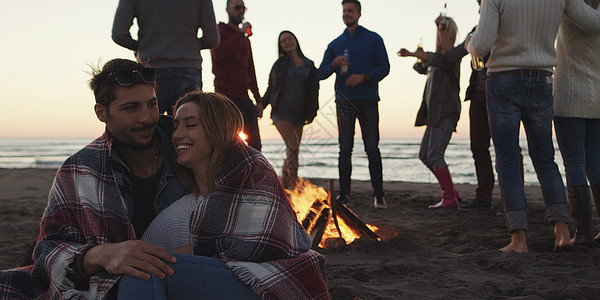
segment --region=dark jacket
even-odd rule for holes
[[[287,69],[293,61],[287,56],[278,59],[274,64],[270,72],[267,90],[262,98],[262,105],[265,109],[270,103],[274,109],[277,105],[277,101],[280,95],[285,88]],[[310,67],[310,72],[305,85],[305,93],[306,97],[305,102],[304,109],[301,113],[306,124],[310,124],[314,119],[316,117],[319,106],[318,98],[319,88],[319,82],[317,76],[317,71],[312,61],[304,57],[305,63]]]
[[[449,118],[454,122],[458,122],[460,116],[461,106],[459,95],[460,65],[461,60],[450,62],[445,55],[437,53],[430,53],[430,57],[428,61],[415,64],[414,69],[421,74],[428,74],[428,78],[426,84],[421,105],[415,122],[415,126],[421,126],[425,125],[433,127],[437,127],[442,119]]]

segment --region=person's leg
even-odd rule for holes
[[[348,197],[351,189],[351,179],[352,167],[351,158],[354,142],[355,126],[357,115],[357,110],[354,104],[350,101],[336,101],[336,108],[338,131],[339,150],[340,149],[338,162],[339,170],[339,177],[340,189],[338,194],[342,197]]]
[[[494,184],[494,176],[492,163],[489,149],[491,136],[488,120],[485,97],[485,91],[479,91],[475,90],[471,102],[469,111],[470,127],[470,145],[473,156],[477,180],[477,184],[475,200],[488,204],[491,208],[492,195]]]
[[[590,194],[589,188],[587,182],[585,167],[586,157],[585,149],[586,125],[586,120],[578,118],[556,117],[554,119],[555,132],[565,168],[567,183],[567,195],[571,216],[575,222],[577,227],[576,231],[572,239],[573,243],[582,243],[586,245],[592,245],[593,241],[591,231],[591,224],[592,220]]]
[[[177,100],[182,97],[187,93],[202,88],[201,70],[188,68],[168,68],[166,69],[157,69],[157,94],[159,105],[159,113],[167,112],[168,115],[173,115],[173,108]]]
[[[158,101],[159,109],[159,113],[162,114],[165,112],[170,115],[173,115],[173,111],[172,102],[174,97],[173,71],[169,68],[164,69],[157,69],[156,80],[156,90]]]
[[[383,187],[382,162],[379,146],[380,137],[379,132],[379,123],[378,100],[362,100],[358,106],[359,110],[358,119],[361,129],[364,148],[368,158],[369,170],[373,192],[372,197],[383,197],[384,195]]]
[[[150,280],[144,280],[128,276],[123,276],[119,282],[118,293],[118,299],[191,299],[195,298],[218,299],[258,299],[257,295],[253,293],[251,289],[239,280],[233,273],[223,262],[215,258],[201,256],[172,253],[178,259],[175,264],[167,263],[174,269],[174,275],[164,277],[163,281],[152,275]]]
[[[286,158],[283,164],[281,180],[284,188],[293,189],[295,186],[297,178],[299,149],[302,132],[302,126],[294,126],[291,122],[280,120],[274,123],[274,124],[284,140],[286,147]]]
[[[600,185],[600,118],[598,119],[586,119],[586,128],[585,145],[586,161],[585,165],[586,173],[590,185],[595,186]],[[598,205],[597,207],[600,215],[600,205]]]
[[[592,195],[598,215],[600,215],[600,119],[586,119],[586,126],[585,148],[586,156],[586,174],[592,191]],[[596,241],[600,242],[600,233],[595,238]]]
[[[438,180],[443,195],[441,201],[433,205],[429,206],[429,208],[438,208],[443,207],[450,208],[454,208],[458,206],[458,200],[461,195],[457,192],[452,180],[448,166],[444,159],[445,151],[450,141],[453,132],[457,123],[448,119],[442,119],[438,127],[430,128],[429,146],[427,153],[427,160],[431,167],[431,169]]]
[[[258,111],[252,100],[248,98],[244,99],[240,99],[234,98],[229,97],[239,109],[242,114],[244,121],[244,126],[243,130],[247,137],[246,141],[249,146],[259,151],[261,151],[262,146],[258,124]]]
[[[521,103],[527,95],[527,91],[521,92],[528,86],[522,82],[522,78],[518,76],[511,76],[490,74],[487,78],[486,87],[486,94],[488,117],[491,133],[496,155],[496,167],[503,205],[508,229],[511,234],[511,243],[500,250],[505,251],[527,252],[525,240],[525,232],[528,228],[527,224],[526,201],[523,184],[520,173],[520,158],[519,135],[521,116]]]
[[[549,221],[555,225],[555,244],[556,248],[570,247],[571,243],[569,234],[566,225],[569,221],[569,209],[567,204],[565,190],[562,177],[554,160],[554,147],[552,137],[553,103],[552,88],[552,79],[549,77],[530,77],[531,88],[528,102],[523,114],[523,123],[527,138],[530,156],[540,184],[546,208],[546,214]]]

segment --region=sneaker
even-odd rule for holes
[[[385,200],[384,196],[375,196],[374,199],[374,207],[376,208],[385,209],[387,208],[387,204]]]
[[[346,204],[350,202],[349,196],[347,195],[341,194],[336,196],[336,202],[342,204]]]
[[[491,203],[475,199],[470,203],[458,206],[458,210],[465,211],[469,211],[481,209],[488,209],[492,208],[492,204]]]
[[[496,212],[496,216],[503,216],[505,213],[504,209],[501,209]]]

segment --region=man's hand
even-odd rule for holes
[[[242,26],[239,31],[240,31],[240,32],[245,34],[247,29],[248,28],[252,28],[252,26],[250,22],[246,22],[242,23]]]
[[[411,52],[405,48],[401,48],[398,52],[398,56],[399,54],[402,58],[403,57],[415,56],[413,52]]]
[[[365,81],[365,74],[351,74],[347,79],[345,83],[347,86],[352,88],[353,87]]]
[[[336,69],[347,63],[346,58],[343,56],[338,56],[333,60],[332,65],[332,69]]]
[[[162,280],[165,276],[165,274],[172,275],[174,271],[163,260],[173,263],[176,263],[176,258],[170,254],[163,248],[138,240],[129,240],[122,242],[101,244],[90,249],[83,258],[83,263],[84,271],[88,274],[95,274],[103,269],[112,274],[117,275],[122,274],[146,280],[150,279],[150,275],[144,272],[150,272]]]

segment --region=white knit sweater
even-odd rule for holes
[[[193,245],[190,233],[190,221],[192,210],[196,207],[198,203],[204,199],[202,196],[196,197],[192,194],[188,194],[170,205],[158,214],[145,231],[141,239],[146,242],[162,247],[168,250],[190,245]]]
[[[600,55],[600,34],[588,34],[577,27],[567,19],[562,20],[557,38],[557,49],[558,65],[556,69],[554,84],[554,108],[556,116],[593,119],[600,119]]]
[[[542,69],[552,72],[557,63],[554,42],[563,14],[579,27],[591,32],[600,33],[600,11],[595,10],[580,0],[482,0],[480,20],[476,30],[467,44],[467,51],[477,57],[483,57],[491,51],[489,60],[486,65],[488,73],[498,72],[524,68],[531,69]]]

